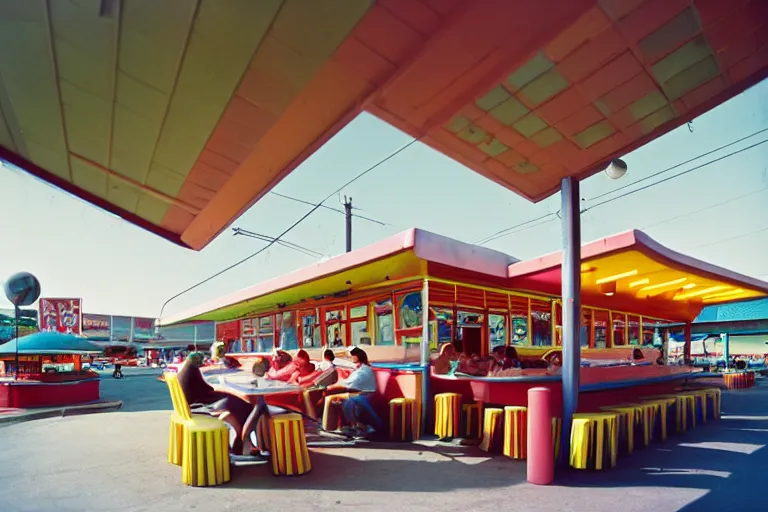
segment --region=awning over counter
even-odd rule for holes
[[[760,298],[768,295],[768,283],[701,261],[666,248],[640,231],[634,230],[586,244],[582,247],[581,290],[583,303],[642,314],[675,321],[693,321],[705,305],[717,304]],[[560,295],[562,252],[556,252],[539,258],[509,265],[509,275],[512,287],[540,291],[556,295]]]

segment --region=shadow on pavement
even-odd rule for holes
[[[232,480],[226,487],[255,490],[276,489],[310,491],[315,490],[436,493],[452,490],[473,490],[505,487],[526,481],[525,464],[500,457],[489,457],[475,448],[449,447],[420,447],[416,445],[370,443],[360,446],[367,449],[362,456],[356,448],[344,448],[350,456],[313,449],[311,455],[312,471],[300,477],[273,477],[270,465],[232,468]]]
[[[762,494],[765,487],[765,476],[768,472],[768,386],[763,385],[749,390],[727,392],[723,394],[723,416],[720,421],[711,421],[681,435],[674,435],[665,443],[639,449],[629,456],[620,457],[617,469],[601,473],[589,473],[572,470],[557,480],[556,485],[593,488],[618,487],[650,487],[657,493],[665,488],[703,489],[709,492],[681,510],[727,510],[736,507],[740,510],[765,510],[768,505],[748,497]],[[729,410],[737,414],[729,415]]]

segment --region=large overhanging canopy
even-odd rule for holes
[[[53,184],[182,245],[200,249],[361,111],[368,111],[489,178],[536,202],[556,192],[563,176],[587,177],[613,157],[626,153],[737,94],[766,76],[768,68],[767,36],[768,3],[763,0],[279,0],[80,0],[76,1],[0,0],[0,156]]]

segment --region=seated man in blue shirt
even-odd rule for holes
[[[357,367],[345,380],[328,387],[328,391],[336,393],[345,391],[356,394],[342,401],[342,410],[345,418],[355,431],[356,437],[373,434],[376,430],[382,428],[382,421],[371,405],[369,398],[376,390],[376,381],[374,372],[369,363],[366,351],[356,347],[351,350],[350,354]],[[368,422],[364,421],[364,417],[367,417]]]

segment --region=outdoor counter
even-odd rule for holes
[[[638,397],[669,393],[691,379],[707,378],[715,376],[689,367],[665,366],[618,366],[614,367],[582,367],[580,375],[580,390],[578,412],[598,412],[601,406],[630,402]],[[527,406],[527,391],[534,387],[545,387],[551,389],[552,405],[554,411],[562,411],[562,380],[560,375],[547,375],[545,370],[525,370],[526,374],[518,376],[500,377],[486,377],[430,375],[430,395],[446,392],[462,393],[465,402],[482,402],[486,404]]]
[[[8,380],[0,381],[0,407],[26,408],[49,407],[78,404],[96,401],[100,398],[99,390],[100,380],[99,376],[75,380],[52,381],[50,376],[46,376],[46,381],[30,380]]]

